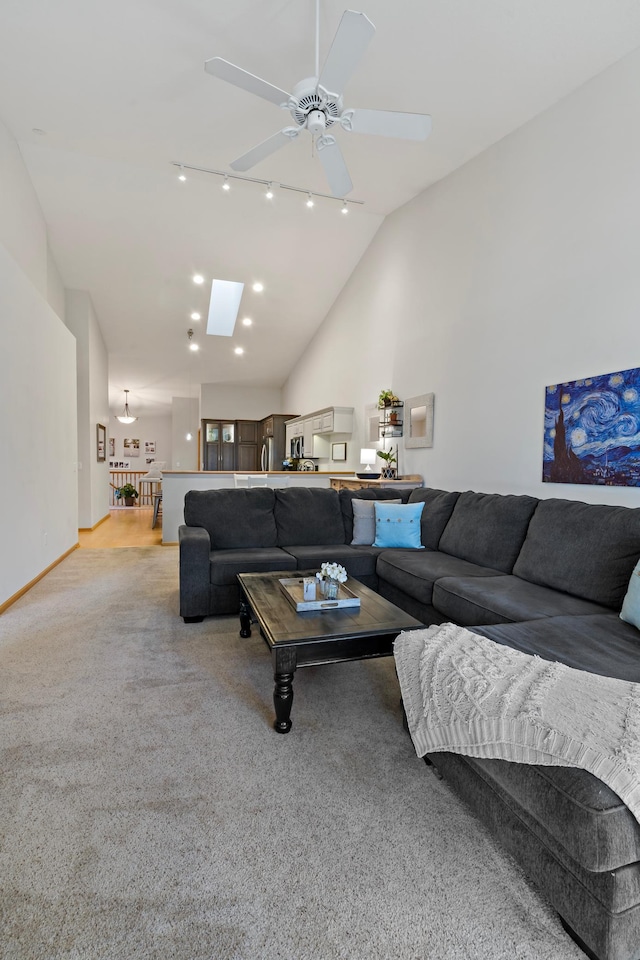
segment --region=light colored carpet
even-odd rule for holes
[[[377,958],[456,960],[584,960],[553,912],[507,855],[449,789],[417,759],[402,724],[393,659],[303,669],[296,674],[292,732],[284,737],[272,731],[272,682],[269,652],[258,633],[241,640],[235,617],[185,625],[178,615],[177,548],[78,549],[0,618],[0,742],[2,749],[0,880],[1,887],[0,952],[4,960],[366,960]]]

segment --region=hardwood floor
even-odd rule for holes
[[[155,528],[151,528],[153,512],[152,508],[140,507],[135,507],[111,509],[109,518],[90,531],[80,530],[78,536],[80,548],[108,548],[138,546],[161,545],[162,535],[162,529],[161,518],[159,518]]]

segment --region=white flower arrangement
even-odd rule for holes
[[[321,570],[316,574],[316,578],[320,580],[327,579],[333,579],[341,583],[346,582],[348,575],[346,569],[340,564],[333,562],[323,562],[321,566]]]

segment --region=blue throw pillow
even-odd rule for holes
[[[625,596],[620,614],[620,618],[640,629],[640,561],[638,561],[631,576],[627,592]]]
[[[382,547],[396,547],[420,549],[425,549],[421,543],[421,516],[424,506],[424,502],[397,505],[375,501],[376,535],[373,546]]]

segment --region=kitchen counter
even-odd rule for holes
[[[335,472],[299,471],[280,471],[258,472],[188,471],[173,470],[163,471],[162,490],[162,544],[174,544],[178,542],[178,528],[184,521],[184,497],[189,490],[199,490],[231,488],[236,486],[236,476],[247,477],[267,477],[267,486],[272,487],[296,486],[331,487],[330,477],[335,476]]]
[[[184,496],[190,490],[202,490],[236,487],[236,476],[247,477],[267,477],[267,486],[274,488],[288,486],[308,486],[341,489],[358,489],[365,486],[382,486],[396,488],[412,488],[424,485],[420,476],[408,476],[395,480],[360,480],[351,472],[321,471],[276,471],[243,473],[239,472],[164,470],[162,482],[162,544],[174,544],[178,542],[178,528],[184,521]]]
[[[412,489],[423,486],[423,479],[418,475],[406,475],[396,479],[363,479],[358,477],[354,474],[333,474],[330,479],[330,483],[331,487],[337,490],[343,489],[356,490],[366,487],[378,487],[398,489]]]

